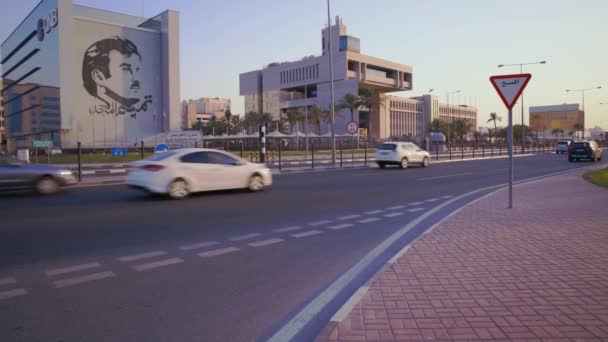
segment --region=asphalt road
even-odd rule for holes
[[[183,201],[172,201],[159,197],[149,197],[121,186],[69,189],[55,198],[23,195],[0,195],[0,341],[248,341],[268,338],[321,291],[395,231],[442,202],[473,190],[507,182],[507,159],[435,164],[429,168],[391,169],[359,169],[280,175],[274,177],[275,185],[267,191],[255,194],[237,191],[202,194]],[[515,159],[516,179],[525,179],[590,165],[586,163],[568,163],[563,155],[540,155]],[[361,277],[298,335],[299,340],[311,340],[354,289],[368,278],[368,274]],[[428,226],[464,203],[456,203],[423,223]],[[413,232],[398,243],[402,244],[416,237]]]

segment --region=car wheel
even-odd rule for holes
[[[377,163],[380,169],[381,167],[381,169],[385,168],[386,165],[383,163]]]
[[[189,190],[188,185],[186,181],[182,179],[176,179],[169,185],[168,194],[171,198],[176,199],[182,199],[188,197],[189,193]]]
[[[408,166],[408,162],[407,158],[403,158],[400,163],[400,167],[403,169],[406,169]]]
[[[254,192],[260,191],[264,188],[264,184],[263,180],[261,176],[257,174],[254,174],[249,180],[248,187],[249,191]]]
[[[38,180],[35,185],[35,188],[36,192],[42,195],[50,195],[56,193],[59,189],[59,184],[54,178],[46,176],[48,177],[43,177]]]
[[[424,157],[422,164],[423,167],[428,167],[429,165],[429,159],[428,157]]]

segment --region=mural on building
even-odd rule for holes
[[[91,45],[84,53],[82,68],[82,77],[83,85],[88,94],[95,100],[89,109],[89,114],[95,114],[122,115],[129,114],[133,117],[138,113],[147,112],[149,106],[152,102],[152,94],[142,94],[141,74],[143,74],[142,65],[142,57],[136,45],[128,39],[115,36],[110,38],[100,40]]]

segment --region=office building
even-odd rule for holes
[[[4,114],[3,101],[3,97],[1,93],[0,94],[0,152],[5,150],[6,148],[5,128],[4,125]],[[4,88],[2,87],[3,83],[1,78],[0,80],[0,89]]]
[[[581,137],[584,129],[585,115],[580,104],[564,104],[560,105],[538,106],[529,108],[530,118],[530,129],[540,139],[569,138],[572,137]],[[579,124],[581,128],[577,128]]]
[[[196,100],[191,99],[187,101],[182,102],[183,125],[183,129],[191,128],[196,121],[202,121],[206,122],[214,119],[217,120],[224,120],[226,111],[231,109],[231,100],[228,99],[204,97]]]
[[[132,145],[151,136],[181,128],[179,77],[179,15],[173,11],[166,11],[153,18],[142,18],[73,4],[70,0],[42,0],[1,45],[1,55],[6,134],[9,152],[21,147],[31,147],[34,140],[51,140],[54,146],[74,149],[80,141],[85,148]]]

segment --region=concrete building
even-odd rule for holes
[[[4,99],[6,132],[9,152],[21,147],[32,147],[32,140],[52,140],[55,147],[74,148],[80,140],[83,147],[107,147],[131,145],[148,137],[181,128],[179,64],[179,15],[173,11],[166,11],[153,18],[142,18],[73,4],[70,0],[42,0],[1,45],[1,61],[3,73],[2,95]]]
[[[306,108],[316,104],[324,108],[330,108],[329,43],[331,39],[335,99],[337,104],[346,93],[358,94],[360,87],[374,88],[383,93],[408,90],[412,90],[412,67],[360,53],[360,39],[347,35],[347,28],[338,16],[335,23],[330,29],[324,28],[321,33],[322,52],[321,56],[310,56],[294,62],[272,63],[263,69],[247,72],[240,75],[240,93],[245,99],[245,112],[268,112],[277,120],[281,113],[291,108]],[[352,119],[359,123],[360,128],[368,130],[374,138],[388,138],[390,134],[390,116],[388,108],[376,104],[376,108],[366,109],[373,114],[367,117],[356,111],[352,118],[349,110],[342,110],[336,117],[336,134],[346,134],[346,123]],[[329,132],[329,125],[325,124],[322,128],[323,133]]]
[[[537,106],[529,108],[530,118],[530,129],[536,134],[539,139],[551,139],[555,138],[554,130],[559,129],[563,130],[563,134],[558,134],[558,138],[565,138],[582,136],[582,130],[576,130],[574,126],[578,124],[584,127],[585,118],[585,114],[580,104],[563,104],[561,105]]]
[[[4,127],[4,112],[3,101],[4,99],[1,92],[0,93],[0,151],[4,151],[6,148],[5,125]],[[3,89],[3,83],[1,78],[0,81],[0,89]]]
[[[228,99],[204,97],[199,99],[184,101],[182,103],[183,125],[184,123],[183,129],[189,129],[197,121],[204,121],[206,122],[213,119],[222,120],[225,118],[225,112],[231,108],[231,100]]]

